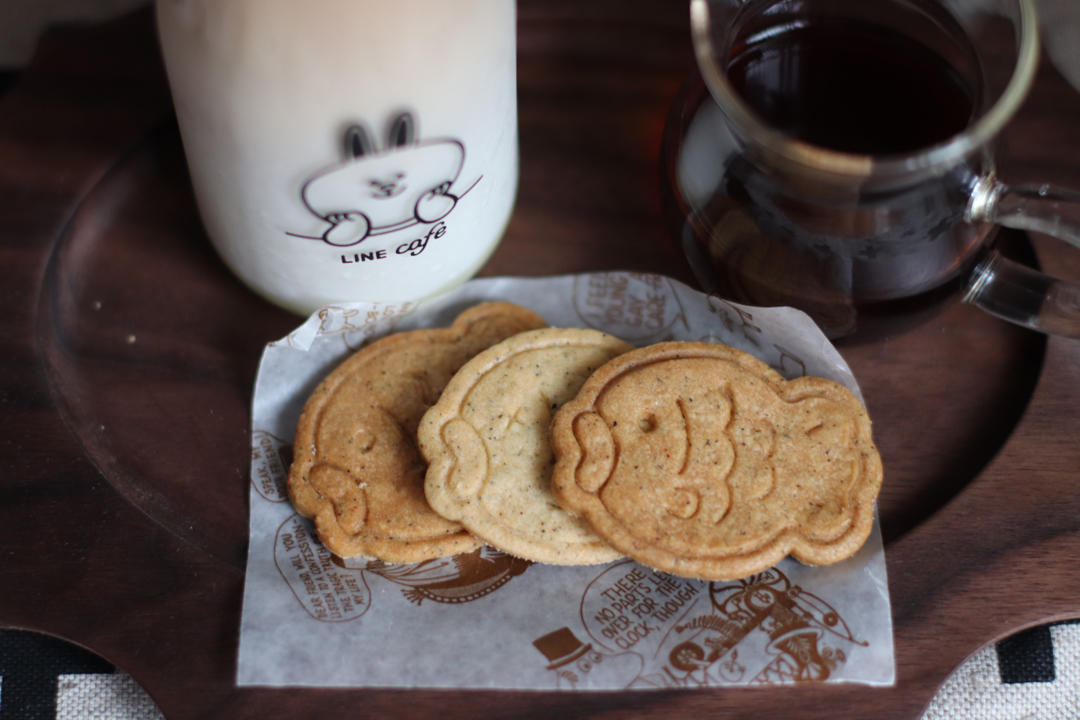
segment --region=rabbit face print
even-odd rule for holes
[[[321,235],[291,235],[321,240],[335,247],[355,246],[369,237],[401,230],[421,223],[435,223],[448,215],[460,200],[480,179],[462,191],[455,186],[464,163],[465,149],[461,142],[450,137],[421,141],[415,140],[415,121],[410,113],[401,113],[391,122],[386,145],[381,149],[377,149],[364,125],[357,124],[349,126],[344,135],[344,160],[318,172],[305,181],[301,189],[302,201],[306,208],[325,223]]]

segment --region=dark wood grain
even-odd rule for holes
[[[1080,617],[1080,496],[1075,487],[1080,475],[1080,342],[1044,338],[1005,325],[959,303],[914,329],[876,342],[841,347],[867,398],[887,470],[880,505],[894,614],[898,684],[892,688],[841,686],[600,694],[235,688],[234,675],[247,530],[248,405],[260,348],[295,325],[298,319],[259,300],[228,275],[214,255],[197,220],[147,11],[106,26],[51,32],[31,67],[0,99],[0,341],[0,625],[39,629],[83,644],[135,675],[170,718],[307,717],[317,716],[572,717],[772,716],[779,708],[794,718],[875,717],[916,718],[941,682],[971,652],[1016,630],[1046,620]],[[688,281],[691,276],[666,224],[660,189],[660,145],[665,120],[691,62],[684,2],[519,2],[519,96],[522,172],[518,202],[506,238],[483,274],[535,275],[615,268],[661,272]],[[1057,180],[1080,187],[1080,97],[1045,63],[1030,100],[1008,131],[1003,173],[1019,180]],[[1080,255],[1047,238],[1011,237],[1012,250],[1065,277],[1080,278]]]

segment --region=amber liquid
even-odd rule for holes
[[[879,335],[928,316],[957,293],[989,230],[962,223],[968,188],[979,168],[956,167],[944,176],[884,194],[852,190],[853,200],[834,205],[808,197],[806,189],[777,186],[774,176],[734,151],[718,166],[714,195],[707,203],[690,208],[683,203],[683,243],[689,261],[706,290],[745,303],[770,306],[791,305],[807,311],[832,338]],[[977,83],[954,68],[953,62],[908,35],[870,21],[832,17],[819,21],[812,18],[760,30],[734,46],[726,68],[728,78],[742,98],[767,125],[797,139],[823,148],[878,157],[919,151],[962,133],[972,121],[977,109]],[[943,45],[971,49],[962,35]],[[684,129],[695,112],[683,110]],[[704,91],[698,101],[712,103]]]
[[[756,42],[737,45],[727,68],[728,78],[745,101],[772,127],[817,146],[852,153],[879,155],[912,152],[939,143],[963,131],[973,119],[973,91],[951,64],[924,45],[894,30],[854,20],[830,20],[793,27],[767,36]]]

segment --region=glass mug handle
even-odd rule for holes
[[[992,251],[975,266],[963,299],[1000,318],[1041,332],[1080,339],[1080,284],[1060,280],[1008,259],[996,251]],[[1056,188],[1049,185],[1029,186],[1009,186],[990,176],[977,183],[968,206],[966,219],[970,222],[989,222],[1005,227],[1048,234],[1080,248],[1080,192]]]

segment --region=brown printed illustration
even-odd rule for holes
[[[425,600],[446,604],[461,604],[476,600],[493,593],[513,578],[522,574],[532,563],[528,561],[508,555],[489,546],[483,546],[475,550],[446,558],[411,564],[388,564],[377,561],[368,562],[363,570],[403,586],[402,593],[409,601],[419,605]]]
[[[379,309],[360,310],[331,307],[325,307],[319,310],[319,335],[341,335],[345,337],[346,344],[350,349],[355,350],[373,338],[381,323],[390,322],[399,317],[405,315],[415,307],[415,303],[404,303],[399,306],[387,305]]]
[[[464,604],[491,594],[525,571],[531,563],[486,546],[450,557],[409,564],[390,564],[375,560],[342,560],[328,551],[313,533],[308,522],[294,513],[279,528],[275,539],[274,558],[276,566],[298,602],[312,618],[325,622],[355,621],[371,608],[370,575],[402,586],[402,594],[408,602],[419,606],[425,601],[451,605]]]
[[[267,431],[255,430],[252,434],[252,463],[251,480],[253,486],[260,496],[271,502],[279,503],[287,501],[286,482],[289,467],[292,461],[292,448],[291,444]]]
[[[778,344],[772,343],[771,348],[767,348],[755,339],[752,344],[763,352],[774,352],[777,357],[769,365],[784,377],[789,379],[806,376],[808,374],[805,360],[794,352]],[[719,343],[725,344],[723,338],[712,331],[695,339],[700,342]]]
[[[593,274],[575,279],[573,301],[576,312],[586,326],[602,330],[633,343],[666,336],[675,324],[687,330],[685,313],[668,279],[656,275],[628,273]]]
[[[591,582],[582,596],[580,620],[588,641],[581,641],[568,626],[536,638],[534,645],[547,659],[555,687],[624,687],[706,687],[735,684],[769,684],[827,680],[845,661],[852,646],[865,646],[830,603],[792,583],[784,573],[775,568],[740,581],[706,583],[671,576],[625,560],[608,568]]]
[[[791,351],[779,345],[774,344],[774,348],[780,353],[779,362],[778,366],[774,367],[780,374],[787,378],[801,377],[807,375],[806,363],[797,355]]]
[[[270,343],[270,347],[281,345],[304,348],[310,345],[310,336],[340,336],[346,348],[350,351],[354,351],[376,337],[388,333],[396,320],[413,312],[418,304],[414,302],[406,302],[396,305],[390,304],[362,309],[332,305],[321,308],[317,313],[318,326],[314,328],[308,323],[295,330],[282,340]]]
[[[760,337],[763,329],[754,320],[752,313],[719,296],[708,295],[708,310],[715,315],[728,333],[744,338],[756,347],[760,345]]]
[[[772,367],[788,379],[807,375],[806,362],[792,351],[778,344],[762,342],[762,329],[756,324],[752,313],[720,297],[709,295],[708,300],[709,311],[718,319],[723,330],[744,339],[756,349],[774,351],[779,354],[779,359]],[[711,332],[696,339],[706,342],[730,343],[730,337]]]
[[[279,528],[275,538],[274,551],[275,564],[295,597],[312,618],[325,622],[340,622],[353,620],[363,615],[370,608],[371,594],[363,574],[341,568],[334,563],[332,554],[321,545],[305,520],[294,513]]]
[[[535,640],[533,644],[548,660],[547,670],[554,674],[556,687],[560,689],[576,689],[586,683],[597,687],[626,688],[633,684],[641,674],[644,667],[644,660],[639,654],[631,652],[605,653],[599,651],[591,644],[584,644],[568,627],[564,626]]]

